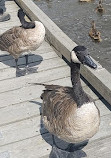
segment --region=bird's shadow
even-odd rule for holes
[[[43,60],[42,56],[34,54],[30,54],[29,56],[28,54],[28,66],[32,71],[32,73],[37,72],[37,65],[39,65]],[[4,55],[0,55],[0,62],[1,62],[5,65],[4,68],[9,68],[6,66],[12,67],[16,69],[15,67],[16,65],[15,60],[11,55],[5,54]],[[25,69],[26,63],[26,59],[24,55],[20,56],[20,58],[18,59],[18,63],[17,64],[20,69]],[[16,72],[16,77],[19,77],[19,75],[17,71]]]
[[[87,157],[86,153],[82,150],[83,147],[78,148],[78,150],[75,150],[74,148],[73,152],[66,151],[65,149],[68,147],[69,143],[63,141],[56,137],[55,138],[54,136],[57,147],[53,146],[53,142],[52,135],[47,131],[49,130],[45,129],[42,119],[42,118],[41,116],[40,125],[40,133],[42,137],[46,142],[52,146],[52,149],[50,153],[49,158],[80,158]],[[40,115],[42,115],[42,103],[35,101],[29,101],[40,106],[39,108],[40,112]]]

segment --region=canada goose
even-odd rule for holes
[[[105,10],[102,4],[102,0],[99,0],[99,3],[96,9],[97,12],[103,13]]]
[[[92,26],[89,32],[89,36],[95,40],[99,42],[103,41],[102,40],[100,36],[101,34],[96,28],[94,20],[92,22]]]
[[[81,85],[80,78],[80,64],[84,64],[96,70],[97,66],[92,60],[87,52],[87,49],[83,46],[77,46],[72,50],[71,55],[71,76],[72,86],[74,87],[65,87],[57,85],[49,85],[38,83],[33,83],[36,85],[41,85],[45,86],[45,89],[41,96],[42,101],[43,99],[42,116],[43,122],[45,126],[45,127],[48,131],[62,140],[63,140],[67,142],[76,144],[79,143],[83,142],[94,136],[98,130],[100,122],[100,116],[99,111],[95,104],[93,100],[89,95],[85,93]],[[70,148],[72,145],[71,143]],[[55,145],[55,143],[52,144]],[[54,143],[54,138],[53,141]]]
[[[45,35],[45,29],[42,23],[38,21],[30,22],[25,21],[24,17],[25,15],[25,13],[21,10],[23,9],[19,9],[18,12],[18,17],[22,25],[20,26],[16,26],[8,30],[1,35],[0,36],[0,50],[9,52],[13,57],[15,59],[16,65],[16,71],[20,73],[23,75],[31,69],[28,69],[28,54],[25,54],[26,60],[26,67],[25,71],[19,69],[17,64],[18,60],[18,59],[23,52],[32,51],[30,50],[35,50],[40,46],[44,39]]]

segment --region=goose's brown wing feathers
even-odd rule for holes
[[[0,50],[9,52],[14,58],[18,58],[22,52],[27,51],[28,48],[26,47],[27,39],[28,38],[27,35],[26,31],[24,31],[24,28],[17,26],[19,27],[14,27],[11,29],[7,31],[0,36]]]
[[[43,109],[42,114],[44,123],[46,127],[49,131],[53,133],[57,133],[58,131],[57,125],[61,131],[67,123],[67,116],[69,116],[69,114],[77,108],[77,106],[73,98],[73,89],[70,87],[65,87],[53,85],[45,85],[45,89],[46,88],[41,96],[41,97],[43,100]]]
[[[8,30],[4,33],[1,35],[0,36],[0,50],[4,51],[8,51],[8,48],[13,45],[20,36],[21,36],[22,28],[18,27],[13,27],[13,28]]]

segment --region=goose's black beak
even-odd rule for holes
[[[84,56],[84,60],[83,64],[84,64],[94,69],[98,68],[97,67],[97,66],[93,61],[89,55],[85,55],[87,56]]]

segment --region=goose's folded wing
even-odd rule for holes
[[[73,105],[76,104],[73,98],[73,89],[70,87],[64,87],[56,85],[45,85],[45,89],[41,96],[41,97],[43,100],[43,107],[44,115],[50,116],[50,113],[54,116],[56,117],[57,115],[59,116],[63,114],[61,113],[66,113],[71,110],[72,107],[75,107],[71,105]]]
[[[10,46],[11,46],[19,39],[22,34],[22,28],[20,27],[13,27],[13,28],[8,30],[1,35],[0,36],[0,50],[5,51],[7,51]]]

